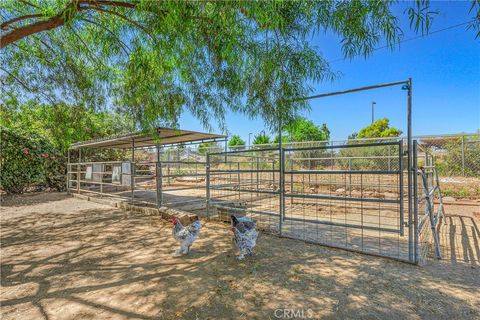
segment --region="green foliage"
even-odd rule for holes
[[[357,138],[378,138],[393,137],[397,137],[401,135],[402,131],[396,128],[390,127],[389,123],[389,119],[385,118],[374,121],[371,125],[370,125],[362,129],[358,132]]]
[[[480,142],[477,141],[478,137],[466,137],[460,138],[449,141],[440,147],[442,149],[446,152],[438,152],[434,160],[440,176],[461,176],[463,175],[473,177],[480,177]],[[462,158],[462,139],[464,139],[463,144],[464,148],[463,159]]]
[[[0,161],[1,165],[0,188],[8,193],[21,193],[33,186],[37,186],[54,188],[60,191],[65,190],[65,185],[66,159],[49,143],[36,134],[32,133],[28,137],[21,135],[18,131],[0,127],[1,133],[1,146]]]
[[[239,135],[233,135],[230,140],[228,144],[229,147],[241,146],[245,146],[246,143],[245,142],[243,139],[241,139]]]
[[[289,137],[283,134],[282,135],[282,143],[286,143],[290,142],[290,141]],[[275,136],[273,142],[274,144],[278,144],[279,142],[279,136],[277,136],[279,135]]]
[[[315,125],[312,121],[302,117],[300,117],[292,121],[285,126],[285,130],[289,141],[301,142],[304,141],[322,141],[329,140],[330,136],[330,132],[325,123],[320,126]]]
[[[279,116],[285,124],[307,107],[307,102],[295,99],[311,93],[313,83],[335,79],[337,75],[330,68],[319,48],[310,46],[311,36],[329,31],[339,36],[344,56],[351,58],[358,55],[369,56],[378,44],[385,44],[392,49],[398,45],[403,32],[400,28],[401,22],[394,8],[395,1],[174,1],[128,0],[117,1],[37,0],[23,1],[4,0],[0,9],[2,20],[0,45],[3,62],[0,75],[4,93],[0,100],[17,99],[34,99],[45,104],[89,105],[98,110],[112,103],[124,112],[133,116],[144,130],[160,124],[176,125],[182,111],[188,110],[207,127],[214,118],[223,126],[225,115],[232,110],[251,117],[261,117],[273,129]],[[428,31],[435,12],[429,9],[429,1],[417,0],[403,13],[411,22],[411,27],[418,32]],[[473,19],[471,26],[478,30],[479,20]],[[475,5],[470,15],[476,16],[478,9]],[[50,28],[40,28],[50,23]]]
[[[263,132],[262,132],[257,135],[255,135],[253,141],[253,145],[257,145],[270,144],[270,137]]]
[[[87,140],[129,132],[133,130],[133,121],[126,116],[121,115],[105,111],[99,112],[79,106],[72,106],[64,104],[54,105],[40,105],[30,101],[19,106],[10,101],[8,104],[0,104],[0,125],[10,128],[29,136],[33,134],[38,135],[44,138],[63,154],[67,152],[69,145],[75,142]]]
[[[204,142],[198,145],[198,153],[201,155],[207,155],[205,154],[210,153],[214,152],[214,153],[223,151],[222,150],[222,149],[218,143],[214,142]]]

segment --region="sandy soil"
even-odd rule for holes
[[[228,227],[217,222],[206,222],[200,238],[193,246],[190,256],[177,258],[171,257],[176,245],[171,236],[171,226],[157,217],[125,212],[106,206],[69,197],[63,194],[52,193],[22,196],[4,201],[1,210],[1,319],[267,319],[286,318],[284,312],[295,311],[297,316],[328,319],[351,318],[378,319],[480,319],[479,216],[472,214],[463,219],[464,206],[456,211],[442,235],[443,244],[450,254],[442,261],[430,261],[426,266],[420,267],[381,258],[348,252],[264,234],[260,235],[255,257],[237,263]]]

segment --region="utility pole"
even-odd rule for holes
[[[377,102],[372,101],[371,105],[372,113],[372,119],[371,121],[373,125],[374,119],[374,107],[376,103]]]
[[[252,133],[249,133],[248,136],[248,149],[251,149],[251,137]]]

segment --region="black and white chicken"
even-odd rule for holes
[[[176,217],[172,219],[173,226],[174,224],[172,233],[174,238],[180,243],[180,248],[175,251],[175,256],[179,256],[182,254],[189,254],[190,248],[193,243],[198,237],[202,226],[200,221],[198,219],[188,226],[184,227]]]
[[[256,244],[257,235],[256,226],[256,222],[252,219],[248,217],[242,217],[238,218],[232,214],[231,219],[232,227],[232,231],[234,234],[234,241],[238,248],[240,253],[237,259],[242,260],[246,256],[250,256],[254,253],[252,251]]]

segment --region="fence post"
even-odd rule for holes
[[[163,181],[162,174],[162,170],[160,158],[160,146],[161,145],[157,144],[156,153],[157,158],[155,171],[156,181],[156,204],[157,208],[158,208],[162,206],[163,198],[162,187]]]
[[[413,263],[419,263],[419,233],[418,226],[419,228],[418,221],[418,182],[417,178],[418,172],[418,160],[417,162],[418,157],[417,153],[418,145],[417,140],[414,140],[413,143],[413,198],[413,228],[414,235],[413,252]],[[411,233],[411,227],[410,230]]]
[[[70,147],[67,152],[67,190],[67,194],[70,194],[70,162]]]
[[[240,162],[238,162],[237,165],[237,174],[238,190],[238,198],[240,201],[241,197],[241,188],[240,171]]]
[[[79,152],[77,168],[77,193],[80,194],[80,183],[81,167],[80,162],[81,164],[82,158],[81,148],[79,148]]]
[[[259,185],[259,158],[260,157],[256,156],[256,189],[258,193]]]
[[[404,180],[403,182],[404,177],[403,175],[404,167],[403,160],[404,162],[403,155],[403,139],[401,139],[399,143],[399,196],[400,202],[399,206],[400,212],[400,235],[404,237],[404,185],[403,187]]]
[[[462,136],[461,139],[462,139],[461,144],[461,151],[462,169],[462,176],[465,176],[465,145],[464,141],[465,136]]]
[[[208,219],[210,215],[210,171],[210,157],[209,153],[207,153],[206,160],[207,160],[206,167],[206,215]]]
[[[290,194],[293,194],[294,192],[294,186],[293,173],[291,173],[290,176]],[[290,171],[294,172],[293,165],[293,159],[290,159]],[[293,196],[292,198],[291,196],[290,201],[291,206],[293,206]],[[293,210],[293,208],[290,209]]]
[[[135,143],[133,137],[132,139],[132,147],[131,166],[131,196],[132,204],[134,203],[134,199],[135,183]]]

